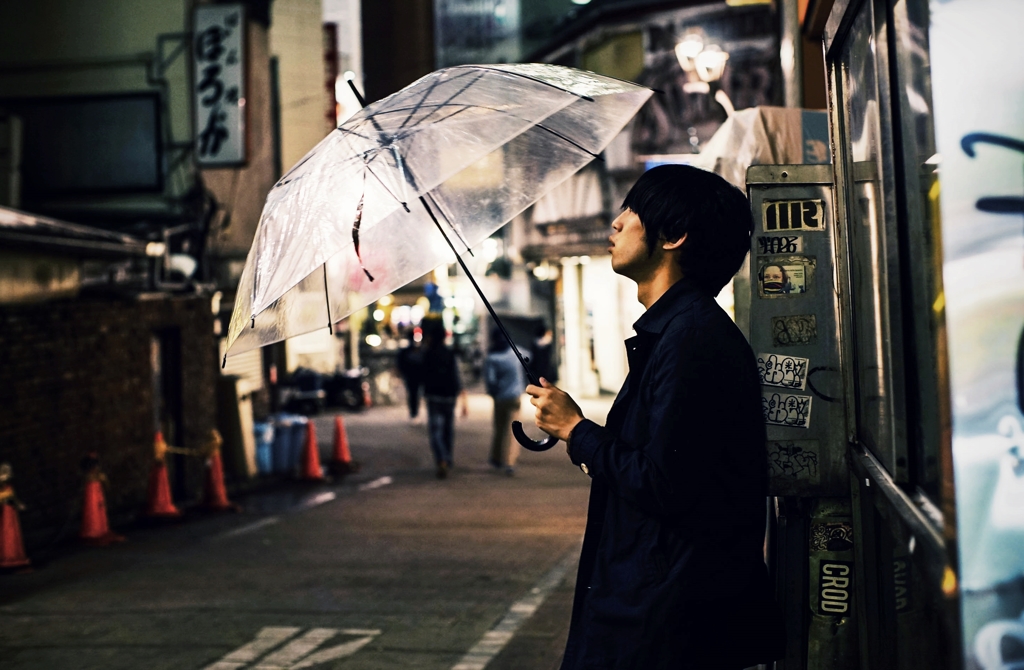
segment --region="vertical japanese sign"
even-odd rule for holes
[[[193,48],[194,76],[193,82],[195,151],[199,166],[237,165],[246,161],[245,32],[246,25],[244,7],[240,4],[199,5],[194,11]]]
[[[933,100],[941,198],[944,301],[947,328],[953,419],[953,438],[964,641],[969,666],[989,670],[1009,668],[1019,663],[1019,650],[1024,648],[1024,415],[1022,409],[1024,378],[1024,69],[1024,45],[1019,31],[1024,22],[1024,4],[1017,0],[931,0],[930,46]]]

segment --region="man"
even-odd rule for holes
[[[713,298],[740,267],[749,248],[753,224],[745,195],[716,175],[686,166],[659,166],[645,173],[628,193],[610,239],[613,270],[635,281],[646,312],[634,325],[636,336],[626,341],[630,372],[603,427],[585,418],[573,399],[549,383],[527,386],[540,428],[566,442],[570,460],[592,479],[589,510],[563,670],[598,668],[736,670],[781,657],[784,636],[763,560],[767,486],[765,436],[757,368],[749,343]]]

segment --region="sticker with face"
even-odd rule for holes
[[[809,359],[797,357],[766,353],[760,353],[757,358],[760,381],[762,385],[801,390],[805,388],[809,366]]]
[[[760,259],[757,276],[758,289],[760,297],[767,298],[801,295],[807,293],[811,288],[811,281],[815,265],[815,258],[806,256],[787,256]]]
[[[770,425],[804,428],[809,428],[812,398],[808,396],[795,395],[770,391],[762,391],[762,409],[765,422]]]

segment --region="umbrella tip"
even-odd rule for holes
[[[251,328],[253,328],[254,330],[255,324],[255,315],[252,315],[251,318]]]
[[[222,360],[222,368],[223,370],[226,366],[226,364],[227,354],[225,353]]]

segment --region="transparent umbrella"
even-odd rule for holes
[[[326,327],[435,268],[473,247],[600,154],[651,95],[649,88],[561,66],[536,64],[458,66],[431,73],[389,97],[367,106],[330,134],[284,175],[270,191],[240,280],[227,337],[227,356]]]

